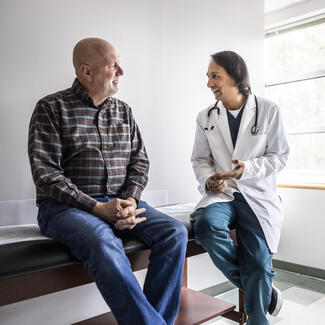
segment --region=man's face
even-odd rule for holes
[[[237,93],[238,89],[236,86],[234,81],[229,75],[224,68],[216,63],[212,59],[209,65],[207,74],[208,80],[207,86],[211,89],[216,99],[222,101],[226,100],[235,93]]]
[[[118,92],[119,77],[123,75],[123,71],[120,66],[119,57],[116,52],[114,48],[106,49],[102,57],[96,63],[93,68],[93,87],[98,94],[102,94],[106,97],[112,96]]]

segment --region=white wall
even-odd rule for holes
[[[119,1],[105,0],[82,1],[76,0],[32,0],[28,1],[14,0],[1,0],[0,5],[0,30],[2,74],[0,81],[0,141],[1,145],[0,200],[26,199],[34,198],[34,186],[31,179],[26,147],[29,120],[37,100],[45,95],[70,86],[74,78],[71,58],[73,45],[83,37],[96,36],[110,40],[118,49],[125,72],[121,82],[121,91],[117,96],[130,104],[143,135],[151,163],[150,178],[147,190],[167,189],[171,202],[183,202],[198,199],[198,194],[190,162],[190,158],[195,128],[195,119],[198,112],[214,101],[206,85],[206,72],[210,54],[220,50],[231,49],[239,52],[246,60],[250,70],[253,88],[258,93],[263,94],[263,2],[259,0],[240,1],[204,0],[156,0],[123,0]]]
[[[273,257],[279,260],[302,265],[325,270],[325,254],[324,245],[325,213],[325,190],[290,188],[280,188],[279,191],[283,202],[284,214],[284,219],[279,248],[279,252]]]
[[[92,36],[102,37],[113,43],[119,51],[125,72],[118,97],[130,104],[143,135],[151,163],[150,178],[147,190],[167,189],[170,203],[194,201],[198,199],[197,185],[191,168],[190,159],[195,128],[195,119],[198,112],[214,101],[206,85],[206,72],[210,54],[220,50],[231,49],[240,53],[246,61],[250,70],[253,89],[258,94],[263,94],[263,23],[263,1],[257,0],[238,1],[234,0],[136,0],[68,0],[0,0],[0,57],[2,78],[0,78],[0,165],[0,201],[30,199],[35,197],[27,155],[27,137],[29,120],[37,100],[45,95],[70,86],[74,78],[71,60],[72,48],[79,39]],[[101,312],[106,308],[93,284],[89,287],[81,288],[0,308],[1,325],[34,324],[44,324],[44,319],[50,325],[53,318],[56,325],[67,324]],[[220,279],[220,275],[211,264],[205,264],[211,275],[203,280],[190,274],[190,286],[198,289],[215,284]],[[197,264],[194,260],[189,267],[195,270]],[[73,304],[74,298],[78,296],[78,304]]]

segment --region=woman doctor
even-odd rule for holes
[[[289,151],[278,106],[270,101],[251,94],[248,72],[244,60],[237,54],[230,50],[213,54],[208,69],[208,86],[213,93],[217,102],[199,113],[197,120],[197,127],[192,157],[192,163],[202,197],[196,208],[194,220],[195,240],[206,249],[214,263],[232,283],[245,292],[245,311],[248,316],[248,325],[265,325],[269,323],[266,317],[267,312],[276,316],[282,305],[282,296],[280,291],[271,285],[275,273],[272,268],[272,255],[277,251],[282,221],[281,201],[276,192],[276,174],[285,166]],[[234,244],[229,235],[230,225],[236,228],[238,247]]]

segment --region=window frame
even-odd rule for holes
[[[292,169],[288,170],[284,170],[279,176],[278,187],[304,188],[307,189],[320,189],[325,190],[325,170],[313,169],[300,170],[296,169]],[[298,29],[302,29],[310,26],[325,23],[325,14],[315,16],[285,24],[279,25],[276,27],[270,28],[265,30],[265,40],[269,37],[273,37],[280,34],[290,32]],[[319,70],[311,71],[307,73],[299,74],[291,74],[286,78],[281,78],[277,80],[267,80],[265,83],[265,89],[271,87],[278,86],[322,78],[325,78],[325,69],[321,69]],[[325,124],[318,127],[309,127],[308,129],[297,131],[289,132],[285,133],[290,136],[312,134],[325,134]],[[302,179],[307,179],[307,181],[302,181]]]

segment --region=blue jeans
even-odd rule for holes
[[[118,232],[140,240],[151,248],[150,260],[143,291],[131,269],[130,263],[124,252],[122,242],[111,225],[92,214],[49,199],[43,202],[39,207],[38,220],[42,234],[52,238],[68,247],[71,252],[78,260],[82,261],[90,276],[96,283],[99,290],[112,311],[119,324],[124,325],[136,324],[159,325],[173,324],[176,318],[180,301],[180,295],[184,262],[188,235],[185,226],[176,220],[156,210],[143,201],[139,201],[138,208],[147,208],[144,213],[138,216],[145,216],[147,220],[137,225],[131,230],[123,230]],[[99,202],[105,202],[113,199],[107,196],[96,198]]]
[[[234,193],[235,199],[230,202],[219,202],[197,210],[195,217],[194,229],[195,233],[195,241],[203,246],[206,250],[214,263],[233,284],[245,292],[245,311],[248,316],[248,325],[269,325],[266,315],[271,301],[272,281],[275,273],[272,269],[272,254],[269,250],[263,231],[256,216],[243,197],[241,193]],[[237,241],[239,246],[236,246],[229,235],[230,223],[236,228]]]

